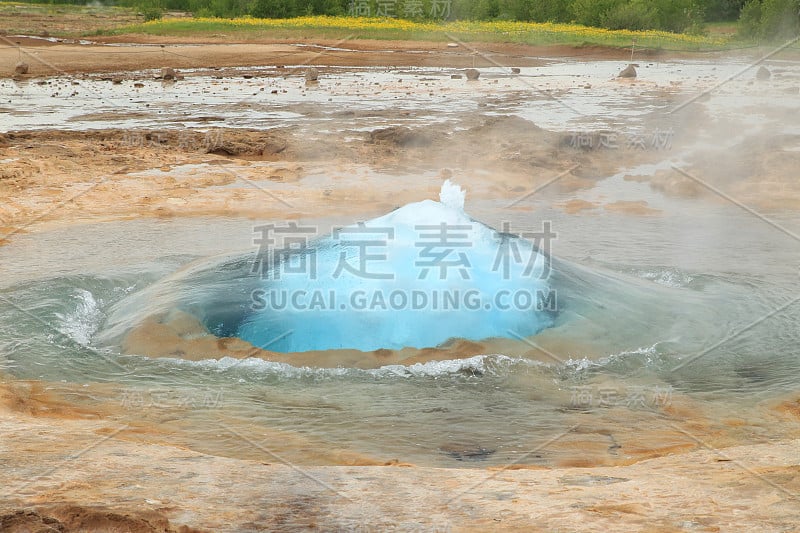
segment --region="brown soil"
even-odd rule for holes
[[[345,42],[321,39],[307,40],[299,39],[285,40],[265,39],[241,42],[229,37],[213,38],[125,35],[95,39],[98,44],[84,45],[44,41],[40,39],[0,37],[0,42],[8,46],[0,49],[0,77],[11,77],[22,50],[22,59],[31,65],[28,77],[58,74],[116,72],[161,68],[167,66],[180,69],[240,66],[298,65],[356,66],[416,66],[460,68],[501,66],[512,67],[542,66],[549,58],[571,58],[587,60],[623,60],[630,54],[624,50],[597,46],[574,47],[561,45],[545,46],[532,46],[509,43],[469,43],[457,49],[450,48],[443,42],[366,40],[354,39]],[[153,46],[105,46],[114,43],[148,45]],[[325,46],[348,49],[344,50],[326,50]]]
[[[160,513],[153,511],[118,511],[101,508],[94,508],[75,505],[57,505],[42,507],[36,510],[16,510],[0,515],[0,531],[11,533],[77,533],[82,532],[115,533],[202,533],[203,530],[185,526],[172,527],[168,519]]]
[[[436,194],[411,182],[385,184],[395,190],[391,198],[376,194],[374,188],[365,188],[358,182],[335,179],[354,165],[367,165],[400,174],[417,174],[428,171],[450,172],[447,167],[469,168],[472,172],[457,179],[474,196],[514,199],[556,175],[564,174],[552,187],[560,191],[594,187],[596,177],[611,174],[620,164],[610,151],[583,152],[565,146],[563,135],[539,129],[534,124],[518,118],[488,118],[478,116],[464,119],[470,128],[450,135],[447,127],[435,126],[415,129],[391,128],[366,133],[361,140],[342,141],[338,134],[310,140],[291,129],[263,131],[221,128],[213,138],[222,140],[209,144],[209,135],[183,131],[131,131],[114,130],[14,132],[0,136],[0,157],[10,159],[0,167],[0,191],[7,200],[0,207],[0,238],[7,239],[28,228],[57,222],[120,219],[135,216],[168,217],[182,215],[227,214],[245,216],[293,218],[351,213],[353,204],[373,215]],[[327,185],[283,191],[280,197],[268,196],[251,182],[264,179],[266,163],[268,180],[298,182],[317,165],[323,164],[332,178],[329,190]],[[165,171],[188,164],[206,164],[207,170],[180,178],[142,172],[158,169]],[[657,156],[653,151],[630,156],[643,161]],[[480,168],[493,173],[491,182],[481,178]]]

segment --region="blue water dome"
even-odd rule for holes
[[[548,230],[533,235],[532,240],[498,231],[470,218],[464,211],[465,191],[448,180],[442,185],[439,201],[427,200],[407,205],[370,221],[334,229],[329,236],[305,243],[299,227],[273,227],[275,234],[297,232],[290,246],[261,253],[258,288],[251,293],[252,305],[240,324],[236,335],[258,347],[277,352],[297,352],[338,349],[374,350],[436,347],[451,339],[481,340],[499,337],[516,338],[530,336],[552,324],[555,296],[548,283],[550,265],[541,243],[551,237]]]

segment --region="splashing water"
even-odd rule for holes
[[[442,185],[439,196],[441,204],[452,209],[462,211],[464,210],[465,200],[465,191],[459,186],[453,183],[448,179]]]
[[[56,315],[60,320],[61,325],[58,329],[62,334],[66,335],[82,346],[89,346],[93,335],[97,328],[102,315],[99,304],[92,293],[84,289],[76,289],[73,298],[77,303],[74,310],[67,313],[57,313]]]

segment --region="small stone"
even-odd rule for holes
[[[142,88],[146,85],[143,84],[145,83],[138,82],[134,83],[134,87],[137,88]]]
[[[480,75],[480,72],[476,69],[466,69],[465,74],[467,79],[473,81],[478,79]]]
[[[521,73],[521,69],[516,67],[512,67],[511,70],[512,74],[519,74]]]
[[[635,68],[633,64],[629,65],[618,74],[618,77],[623,78],[635,78],[637,77],[637,73]]]
[[[462,75],[458,74],[453,74],[449,77],[452,79],[462,79],[463,77]]]
[[[176,72],[173,68],[169,67],[165,67],[161,69],[161,79],[166,80],[174,80],[176,77]]]
[[[20,62],[15,65],[15,71],[14,69],[15,74],[23,75],[28,73],[29,71],[29,64],[24,62]]]
[[[484,447],[476,443],[446,443],[439,447],[439,450],[454,459],[459,461],[470,460],[475,461],[484,460],[495,453],[497,450]]]
[[[453,42],[449,42],[448,44],[447,42],[447,47],[450,48],[458,48],[459,46],[457,43]]]
[[[119,77],[116,77],[112,78],[112,83],[115,84],[122,84],[123,82],[123,78]]]
[[[312,68],[307,69],[305,73],[305,78],[307,82],[313,82],[318,80],[319,74],[319,70],[314,67],[310,67]]]
[[[766,80],[770,79],[771,75],[771,73],[764,65],[760,66],[756,73],[756,79],[763,81]]]

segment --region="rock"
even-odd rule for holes
[[[12,532],[13,531],[29,531],[39,533],[53,533],[64,532],[65,528],[63,524],[54,518],[43,516],[38,512],[34,510],[18,510],[0,516],[0,530]]]
[[[478,79],[480,75],[480,72],[476,69],[471,69],[473,68],[465,70],[465,74],[467,79],[473,81]]]
[[[760,66],[756,73],[756,79],[761,80],[766,80],[770,79],[771,75],[771,73],[764,65]]]
[[[15,65],[15,69],[14,70],[15,74],[23,75],[28,73],[29,71],[29,64],[24,62],[20,62]]]
[[[453,42],[449,42],[448,44],[447,42],[447,47],[450,48],[458,48],[459,46],[458,44]]]
[[[317,68],[313,67],[310,68],[305,71],[305,78],[307,82],[312,82],[317,81],[319,76],[319,72]]]
[[[637,77],[637,73],[635,68],[633,64],[629,65],[618,74],[618,77],[623,78],[635,78]]]
[[[123,78],[119,77],[115,77],[111,80],[113,84],[122,84],[123,80]]]
[[[517,67],[512,67],[511,70],[512,74],[519,74],[521,73],[521,69]]]
[[[439,447],[439,450],[452,458],[460,461],[469,460],[477,461],[486,459],[490,456],[495,453],[495,449],[486,448],[476,443],[446,443]]]
[[[176,77],[176,72],[173,68],[169,67],[165,67],[161,69],[161,73],[160,78],[164,80],[174,80]]]
[[[134,83],[134,87],[137,88],[142,88],[146,85],[143,84],[145,83],[138,82]]]
[[[288,142],[284,139],[271,134],[267,134],[252,138],[246,138],[234,140],[222,139],[221,142],[206,147],[206,153],[224,156],[243,157],[261,156],[264,157],[272,156],[282,152],[288,147]]]
[[[453,79],[462,79],[463,77],[462,75],[458,74],[452,74],[450,78]]]
[[[562,476],[558,481],[564,485],[577,486],[588,486],[605,485],[630,481],[628,478],[615,477],[589,474],[585,475],[579,475],[570,475]]]
[[[405,147],[416,146],[428,146],[432,142],[431,138],[423,133],[418,132],[402,126],[392,126],[369,132],[368,138],[368,142],[375,144],[379,143]]]

